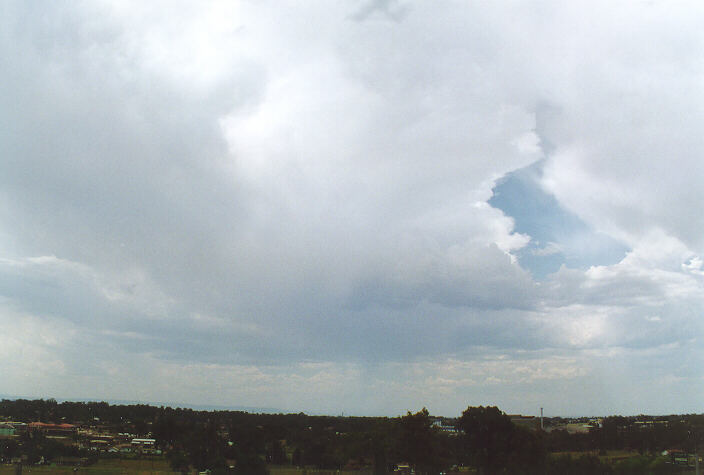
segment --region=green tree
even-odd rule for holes
[[[541,468],[545,461],[546,453],[542,439],[534,432],[517,428],[507,415],[494,406],[469,407],[462,414],[458,423],[459,427],[463,432],[463,442],[466,461],[470,462],[477,467],[480,473],[488,475],[502,472],[510,468],[511,473],[533,473]]]
[[[406,416],[402,417],[399,424],[398,447],[398,455],[412,466],[417,474],[436,473],[442,468],[442,460],[440,456],[438,433],[433,429],[428,410],[424,407],[421,411],[413,414],[409,411]]]

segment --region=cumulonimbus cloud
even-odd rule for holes
[[[364,379],[395,378],[399,388],[418,383],[408,372],[388,369],[411,359],[431,373],[459,358],[473,368],[491,368],[481,357],[520,359],[528,352],[551,368],[535,374],[586,380],[595,369],[583,352],[608,347],[641,348],[682,342],[683,309],[700,308],[701,213],[693,212],[699,204],[701,95],[698,91],[698,30],[686,12],[654,5],[624,6],[506,5],[365,4],[209,3],[172,8],[157,4],[30,5],[6,2],[0,16],[3,90],[0,94],[0,289],[3,325],[20,318],[30,327],[43,321],[74,342],[86,337],[103,339],[114,354],[92,366],[80,362],[81,351],[35,341],[36,352],[78,378],[77,391],[87,391],[102,370],[119,376],[138,353],[160,367],[141,378],[164,378],[181,364],[186,379],[201,373],[270,382],[287,370],[294,373],[274,393],[307,379],[334,380],[335,371],[356,395],[365,391]],[[514,257],[532,238],[514,231],[513,219],[487,204],[497,178],[543,159],[542,186],[590,227],[628,244],[631,251],[621,263],[584,270],[565,268],[539,283]],[[16,374],[16,392],[69,391],[64,385],[38,386]],[[157,382],[154,391],[131,395],[164,400],[175,396]],[[267,406],[314,404],[301,395],[294,402],[267,398]],[[261,395],[228,389],[251,406]],[[487,383],[487,394],[497,394],[501,375]],[[365,398],[365,402],[386,412],[390,408]],[[325,371],[311,371],[307,364],[325,365]],[[541,378],[524,377],[524,386]]]

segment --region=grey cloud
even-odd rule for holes
[[[638,12],[638,17],[619,28],[615,27],[615,15],[594,27],[602,33],[584,45],[576,37],[574,43],[558,47],[566,61],[581,72],[574,76],[577,85],[564,96],[557,90],[555,96],[561,104],[560,111],[543,120],[543,134],[555,148],[546,165],[545,184],[566,207],[599,229],[634,243],[655,230],[660,229],[684,242],[695,251],[701,251],[700,213],[676,212],[672,210],[694,210],[701,201],[696,183],[702,175],[701,161],[696,158],[703,144],[695,130],[702,119],[702,99],[691,69],[701,55],[699,31],[689,28],[692,24],[691,12],[667,10],[655,3]],[[599,52],[611,48],[610,62],[603,63]],[[586,54],[577,58],[568,48],[584,50]],[[565,74],[567,70],[555,72]]]
[[[696,254],[698,220],[663,212],[698,196],[674,191],[675,175],[652,200],[644,190],[655,174],[644,171],[632,180],[635,156],[622,163],[605,158],[629,151],[629,121],[637,119],[638,101],[620,103],[624,114],[606,110],[613,91],[622,92],[624,84],[594,71],[602,56],[580,59],[588,47],[560,29],[560,19],[582,17],[565,6],[548,13],[530,5],[507,6],[365,3],[351,22],[346,9],[326,2],[299,7],[274,3],[185,5],[186,10],[124,4],[29,4],[5,2],[0,20],[3,86],[0,103],[0,327],[21,322],[11,344],[28,344],[40,360],[71,376],[77,392],[103,383],[134,397],[168,399],[167,378],[179,375],[180,389],[203,387],[213,378],[232,378],[225,391],[255,405],[266,385],[279,384],[272,398],[295,394],[295,404],[313,404],[302,388],[313,381],[342,382],[350,403],[364,399],[373,407],[390,408],[370,397],[373,382],[391,378],[401,399],[416,364],[434,368],[449,355],[469,363],[502,357],[500,352],[585,351],[625,342],[631,348],[684,341],[675,322],[687,323],[700,303],[693,295],[698,277],[680,266]],[[565,268],[543,284],[534,282],[512,257],[531,237],[514,233],[513,220],[487,204],[499,176],[546,158],[546,185],[567,208],[604,233],[638,235],[651,219],[687,244],[667,259],[647,264],[647,249],[620,267],[606,266],[602,277]],[[650,166],[677,137],[684,140],[672,152],[684,170],[686,150],[697,150],[695,110],[691,123],[669,138],[659,135],[642,142]],[[575,362],[553,361],[553,373],[585,381],[593,367],[576,357]],[[60,378],[40,385],[6,365],[17,387],[70,392]],[[472,395],[534,387],[527,376],[521,386],[477,383]],[[31,335],[43,325],[73,345],[37,342]],[[633,212],[632,202],[612,199],[616,184],[643,200],[643,210]],[[130,386],[130,368],[141,358],[151,363],[134,377],[150,387]],[[635,137],[643,138],[661,119],[647,114]],[[674,117],[683,104],[676,96],[671,106],[658,102],[664,118]],[[575,143],[599,158],[598,164],[568,152]],[[535,114],[543,103],[555,103],[555,114]],[[637,324],[639,310],[662,319]],[[601,198],[599,183],[608,183],[609,208]],[[624,126],[609,135],[599,122]],[[374,21],[381,13],[403,21]],[[682,306],[674,304],[679,291],[687,294]],[[688,170],[690,185],[696,181],[697,167]],[[102,347],[107,354],[82,362]],[[575,87],[573,71],[586,72]],[[541,148],[536,131],[552,145]],[[462,394],[448,385],[456,403]],[[187,397],[207,397],[193,388]],[[655,249],[664,241],[656,236],[650,245]],[[609,328],[615,336],[598,342]]]
[[[483,249],[479,247],[466,249],[459,248],[451,249],[448,255],[433,256],[425,260],[416,261],[410,256],[402,256],[410,259],[406,262],[402,261],[386,275],[382,275],[358,284],[351,298],[352,305],[358,309],[366,305],[386,305],[403,309],[412,307],[423,301],[450,307],[466,307],[479,309],[530,308],[535,305],[535,288],[527,273],[512,263],[510,257],[495,246],[488,246]]]
[[[545,297],[557,305],[564,303],[579,303],[591,305],[633,305],[639,302],[644,305],[655,302],[661,302],[665,297],[665,290],[662,284],[656,277],[638,272],[610,272],[605,269],[605,275],[595,278],[591,278],[582,271],[568,269],[563,266],[558,272],[552,274],[545,290]]]
[[[356,21],[364,21],[376,13],[379,13],[394,21],[402,21],[409,12],[410,6],[407,4],[402,3],[397,0],[372,0],[366,2],[360,6],[356,13],[355,13],[350,17]]]

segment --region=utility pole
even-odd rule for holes
[[[695,436],[695,473],[696,475],[700,475],[699,464],[698,445],[698,441],[696,435]]]
[[[689,431],[690,436],[693,436],[694,442],[694,449],[695,465],[695,473],[696,475],[700,475],[699,465],[698,444],[698,439],[697,434],[698,436],[696,429],[692,429],[694,430]]]
[[[695,448],[695,471],[696,475],[700,475],[699,464],[699,460],[698,451],[696,447]]]
[[[544,430],[543,415],[543,409],[541,406],[540,411],[540,426],[541,430]]]

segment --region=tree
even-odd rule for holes
[[[167,454],[167,458],[169,462],[172,469],[182,474],[189,473],[189,464],[188,457],[181,451],[176,449],[174,450],[170,450]]]
[[[442,461],[439,455],[438,435],[432,426],[428,410],[424,407],[422,410],[414,414],[409,411],[406,416],[401,418],[399,426],[400,430],[398,440],[398,455],[406,461],[414,468],[416,473],[435,473],[442,467]]]
[[[545,450],[541,439],[535,434],[526,430],[520,430],[513,424],[508,416],[494,406],[467,407],[459,420],[459,428],[464,432],[463,437],[465,455],[472,464],[476,465],[480,472],[487,475],[497,473],[511,466],[513,473],[530,472],[543,463],[545,458]]]

